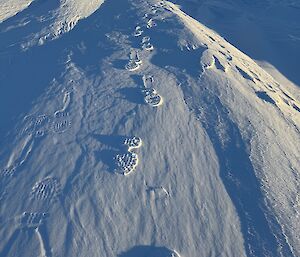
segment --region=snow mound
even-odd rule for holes
[[[61,1],[58,6],[49,1],[36,2],[23,13],[0,24],[1,39],[0,44],[1,85],[0,104],[1,117],[0,164],[0,256],[119,256],[124,257],[147,256],[199,257],[216,256],[258,256],[291,257],[300,256],[299,193],[300,186],[299,163],[300,135],[300,91],[276,80],[254,61],[215,32],[193,18],[171,2],[151,0],[107,0],[96,13],[102,1]],[[40,47],[29,47],[25,52],[18,46],[26,41],[36,45],[41,38]],[[13,25],[23,19],[31,22],[21,28]],[[77,21],[85,18],[74,30]]]
[[[86,2],[86,1],[65,0],[61,0],[59,9],[57,11],[56,15],[56,19],[54,23],[51,28],[50,34],[45,35],[43,39],[41,37],[39,43],[43,45],[44,39],[52,38],[56,38],[63,34],[68,32],[75,27],[79,20],[86,18],[95,12],[104,2],[104,0],[95,0]]]
[[[18,13],[29,7],[28,6],[35,0],[0,0],[0,23],[14,16]]]
[[[58,5],[55,5],[55,3],[49,3],[45,2],[38,6],[33,7],[38,10],[42,10],[43,14],[37,17],[31,18],[31,21],[37,21],[41,24],[45,23],[41,30],[35,32],[27,37],[26,41],[21,44],[21,47],[26,50],[33,46],[38,45],[44,45],[46,42],[54,40],[59,38],[63,35],[74,29],[79,21],[88,17],[98,10],[100,6],[104,3],[104,0],[83,1],[69,0],[60,0]],[[41,26],[35,26],[38,28]]]

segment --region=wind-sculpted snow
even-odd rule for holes
[[[30,40],[28,44],[24,44],[23,47],[26,48],[37,43],[37,44],[42,45],[46,43],[47,41],[51,40],[56,39],[72,30],[77,24],[80,20],[86,18],[91,15],[103,4],[104,0],[93,0],[86,3],[85,1],[67,0],[60,0],[59,7],[55,11],[54,20],[48,28],[42,30],[31,40]]]
[[[270,209],[264,214],[266,221],[266,227],[270,227],[270,238],[267,238],[267,230],[260,232],[256,230],[254,239],[248,232],[244,235],[249,256],[252,251],[258,257],[262,251],[266,254],[270,253],[274,256],[278,254],[297,256],[299,249],[299,237],[293,231],[299,231],[299,227],[294,227],[294,223],[287,220],[297,218],[293,213],[297,210],[293,207],[289,209],[289,202],[293,201],[286,195],[298,195],[298,185],[293,182],[299,176],[295,177],[294,168],[290,168],[289,163],[293,163],[292,166],[297,165],[297,154],[291,142],[299,141],[299,117],[291,104],[284,104],[280,99],[288,100],[284,87],[275,82],[269,75],[260,70],[258,66],[236,50],[228,47],[227,51],[233,57],[230,66],[238,71],[243,79],[248,80],[247,87],[242,89],[233,81],[237,78],[227,76],[223,79],[224,75],[213,72],[214,78],[209,71],[204,71],[199,82],[205,85],[210,85],[210,89],[206,87],[202,89],[195,87],[191,90],[191,83],[187,88],[187,82],[182,84],[183,92],[187,92],[185,97],[187,103],[207,129],[212,141],[219,140],[215,145],[216,152],[220,146],[219,156],[221,167],[221,176],[226,176],[222,179],[233,201],[237,203],[236,207],[238,212],[240,207],[248,215],[243,222],[242,214],[240,214],[242,228],[246,226],[245,231],[253,230],[247,220],[250,219],[256,228],[262,225],[262,219],[256,220],[260,225],[255,225],[255,220],[260,216],[257,208],[252,216],[250,209],[246,211],[252,205],[250,198],[243,200],[243,193],[237,191],[247,188],[239,174],[234,174],[232,170],[242,169],[247,170],[247,161],[236,155],[231,159],[231,154],[241,152],[241,150],[234,150],[233,138],[236,128],[229,128],[237,125],[241,139],[250,142],[249,148],[251,148],[248,174],[253,173],[263,185],[260,193],[257,190],[257,194],[262,194],[267,198],[265,208]],[[179,11],[176,6],[170,5],[171,10],[176,13],[199,39],[215,51],[219,48],[218,46],[223,40],[215,35],[212,46],[207,43],[211,38],[205,39],[200,32],[204,30],[192,20]],[[270,127],[282,136],[274,140],[276,144],[262,143],[267,137],[264,126],[270,122]],[[260,104],[256,101],[248,99],[253,93],[267,104],[272,103],[267,112],[273,111],[279,115],[271,115],[273,119],[267,118],[270,114],[266,113],[264,108],[259,108]],[[286,184],[290,185],[284,198],[278,188],[283,188]],[[284,131],[288,128],[292,129],[289,145]],[[239,185],[234,194],[234,186],[227,180],[230,175],[230,180],[236,181]],[[203,94],[203,98],[199,103],[193,100],[193,96]],[[287,172],[284,176],[285,181],[282,185],[280,180],[282,168]],[[253,116],[244,108],[238,106],[243,106],[247,103],[252,110]],[[290,154],[286,156],[281,154],[279,149],[285,148]],[[214,64],[208,61],[211,57],[205,57],[206,68]],[[266,166],[262,165],[266,160],[267,154],[272,161]],[[268,145],[268,153],[264,150],[258,145]],[[234,164],[236,159],[241,161],[243,167],[238,168],[239,164]],[[277,126],[273,122],[282,124],[287,123],[282,131],[281,125]],[[281,169],[278,170],[278,162],[273,159],[281,160]],[[238,104],[235,94],[239,95],[242,100]],[[227,112],[232,116],[226,121],[225,115]],[[265,245],[260,248],[258,242],[265,241]],[[224,171],[222,171],[222,161],[225,157],[229,160],[224,160]],[[277,208],[276,200],[280,200],[280,208]],[[216,117],[210,116],[215,108]],[[236,195],[241,195],[241,199],[235,200]],[[232,125],[224,124],[229,121],[234,122]],[[254,193],[256,189],[252,188],[248,191]],[[276,217],[271,217],[274,210]],[[254,241],[256,236],[261,239]],[[218,120],[218,125],[212,122]],[[242,143],[237,143],[240,148]],[[219,113],[224,109],[224,113]],[[264,196],[260,195],[258,199]],[[208,103],[212,102],[213,106]],[[290,180],[287,182],[288,176]],[[249,197],[253,198],[253,194]]]
[[[300,256],[299,197],[300,101],[298,89],[279,83],[249,57],[228,43],[219,35],[186,14],[178,6],[166,1],[106,0],[98,10],[100,2],[60,2],[64,8],[47,1],[35,1],[28,8],[0,24],[0,83],[3,87],[0,96],[1,125],[0,134],[0,256],[96,256],[147,257],[268,256]],[[56,23],[63,20],[67,23]]]
[[[7,30],[11,30],[22,26],[25,32],[29,26],[33,31],[24,38],[22,42],[18,42],[23,49],[28,49],[36,45],[42,45],[49,41],[56,39],[74,29],[79,21],[88,17],[98,10],[100,6],[104,3],[104,0],[94,0],[86,2],[87,1],[65,0],[54,1],[50,2],[37,0],[26,0],[22,1],[18,0],[0,0],[0,23],[10,18],[11,18],[7,23],[12,23],[12,26],[8,26]],[[19,13],[16,17],[15,15]]]
[[[216,31],[240,50],[254,59],[281,83],[300,86],[300,78],[298,73],[297,64],[300,57],[300,46],[299,42],[300,34],[298,18],[300,15],[300,2],[297,0],[258,0],[254,1],[242,0],[213,0],[174,0],[175,3],[179,4],[184,12]]]
[[[32,0],[1,0],[0,3],[0,23],[13,16],[25,9],[34,1]]]

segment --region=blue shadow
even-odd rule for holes
[[[118,257],[171,257],[173,252],[169,249],[165,247],[147,246],[142,245],[140,246],[136,246],[132,248],[126,252],[120,254]]]

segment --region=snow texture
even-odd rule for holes
[[[0,3],[0,23],[13,16],[25,9],[34,1],[32,0],[1,0]]]
[[[299,79],[295,73],[290,73],[284,83],[268,73],[262,64],[255,61],[217,33],[192,16],[191,7],[204,4],[218,8],[218,18],[237,15],[230,6],[232,1],[178,1],[182,7],[168,1],[147,0],[65,1],[11,1],[0,1],[0,119],[0,256],[44,256],[159,257],[256,256],[293,257],[300,256],[300,162],[300,90],[295,84]],[[300,9],[297,1],[238,1],[233,1],[248,10],[270,8],[292,8],[295,13]],[[281,58],[274,54],[274,61]],[[293,39],[297,41],[296,32]]]

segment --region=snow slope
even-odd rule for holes
[[[104,0],[97,0],[85,2],[86,1],[62,0],[61,0],[59,7],[55,12],[56,17],[54,21],[49,28],[43,30],[34,38],[37,39],[38,37],[38,45],[44,44],[46,40],[58,38],[61,35],[68,32],[74,28],[80,19],[86,18],[94,12],[103,4]],[[32,42],[34,45],[35,41]]]
[[[43,0],[0,25],[0,115],[1,119],[0,146],[0,256],[119,256],[123,257],[160,256],[204,257],[209,256],[300,256],[299,198],[300,100],[299,89],[289,85],[282,85],[250,58],[213,31],[189,16],[169,1],[106,0],[95,13],[101,2],[95,1],[77,25],[62,35],[51,34],[50,40],[40,41],[41,35],[51,27],[61,14],[69,12]],[[139,143],[133,143],[132,137],[140,138]],[[18,27],[27,18],[30,22]],[[55,15],[49,16],[53,7]]]
[[[40,26],[34,26],[37,28],[41,27],[41,29],[30,35],[30,39],[26,42],[23,43],[22,48],[26,49],[37,44],[42,45],[48,40],[56,39],[57,38],[71,30],[75,27],[79,20],[86,18],[94,12],[103,4],[104,0],[83,1],[69,0],[63,0],[47,2],[41,0],[37,1],[29,0],[22,1],[18,0],[0,0],[0,23],[23,11],[23,19],[17,19],[17,24],[5,28],[9,30],[16,27],[22,27],[28,23],[37,23],[42,25]]]
[[[250,1],[242,0],[176,0],[182,7],[185,12],[219,33],[240,50],[248,55],[259,63],[263,62],[262,66],[267,68],[270,64],[274,67],[269,67],[268,71],[283,83],[287,83],[284,77],[299,86],[300,80],[297,67],[300,56],[300,46],[299,42],[300,34],[300,24],[299,20],[300,14],[300,2],[297,0],[255,0]],[[278,71],[282,75],[279,76]]]
[[[0,3],[0,23],[13,16],[25,9],[34,1],[32,0],[1,0]]]

